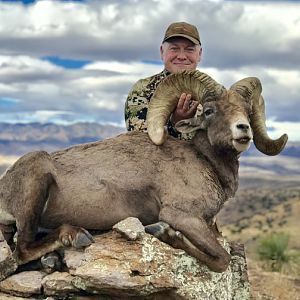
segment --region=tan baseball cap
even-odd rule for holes
[[[183,37],[190,40],[191,41],[195,44],[197,45],[201,45],[199,33],[196,27],[195,26],[185,22],[177,22],[170,24],[165,33],[165,35],[163,41],[164,42],[169,39],[173,37]]]

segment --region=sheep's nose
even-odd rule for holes
[[[249,130],[250,126],[247,124],[238,124],[237,127],[238,129],[243,131],[246,132]]]

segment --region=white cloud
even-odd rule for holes
[[[267,120],[267,126],[273,129],[272,130],[268,132],[270,137],[274,139],[278,138],[283,134],[288,134],[289,140],[292,141],[300,141],[300,122],[277,122],[273,120]]]
[[[147,64],[139,62],[135,62],[135,61],[124,63],[125,62],[107,61],[98,61],[100,62],[91,63],[84,67],[85,70],[95,70],[110,71],[125,74],[133,74],[141,76],[149,76],[149,74],[153,74],[163,68],[163,65],[153,64]]]

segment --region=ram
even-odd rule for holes
[[[19,265],[26,263],[61,247],[68,246],[80,247],[89,245],[92,241],[92,237],[87,230],[108,230],[117,222],[130,216],[138,217],[145,226],[146,230],[172,245],[183,249],[203,262],[213,271],[221,272],[226,269],[230,261],[230,256],[219,243],[213,228],[213,220],[227,199],[234,196],[238,186],[238,159],[241,153],[248,149],[252,136],[257,149],[268,155],[276,155],[283,149],[287,139],[286,134],[277,140],[270,139],[266,133],[263,98],[261,96],[261,84],[257,78],[246,78],[236,83],[228,90],[207,75],[198,71],[170,75],[159,86],[150,104],[148,115],[148,133],[138,132],[125,133],[114,138],[102,141],[79,145],[49,154],[43,151],[29,153],[20,158],[0,179],[0,226],[10,244],[15,224],[18,235],[14,253]],[[176,105],[182,91],[190,93],[202,106],[202,112],[198,117],[180,122],[177,128],[186,132],[196,131],[192,141],[181,141],[166,135],[164,127]],[[35,239],[39,227],[50,229],[50,233],[42,239]]]

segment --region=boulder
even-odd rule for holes
[[[46,275],[42,272],[38,271],[25,271],[20,273],[14,274],[10,276],[4,280],[0,282],[0,290],[11,295],[28,297],[34,295],[38,295],[42,293],[42,278]]]
[[[15,272],[17,268],[17,265],[15,259],[13,258],[11,250],[6,241],[0,229],[0,281],[4,279]]]
[[[220,241],[227,251],[231,252],[232,258],[229,268],[224,273],[216,273],[211,271],[192,257],[188,255],[182,250],[173,248],[151,235],[141,232],[140,226],[135,226],[139,233],[137,240],[130,240],[136,235],[130,231],[130,236],[126,240],[123,233],[114,230],[106,233],[94,236],[95,242],[83,250],[68,249],[64,250],[64,261],[67,268],[62,272],[56,272],[42,276],[39,280],[41,286],[40,290],[44,297],[58,299],[66,296],[70,299],[84,300],[101,299],[105,300],[126,299],[160,300],[177,299],[183,300],[188,299],[242,300],[250,298],[246,259],[242,245],[234,243],[230,245],[223,237]],[[14,295],[28,296],[30,292],[22,293],[14,291]]]

